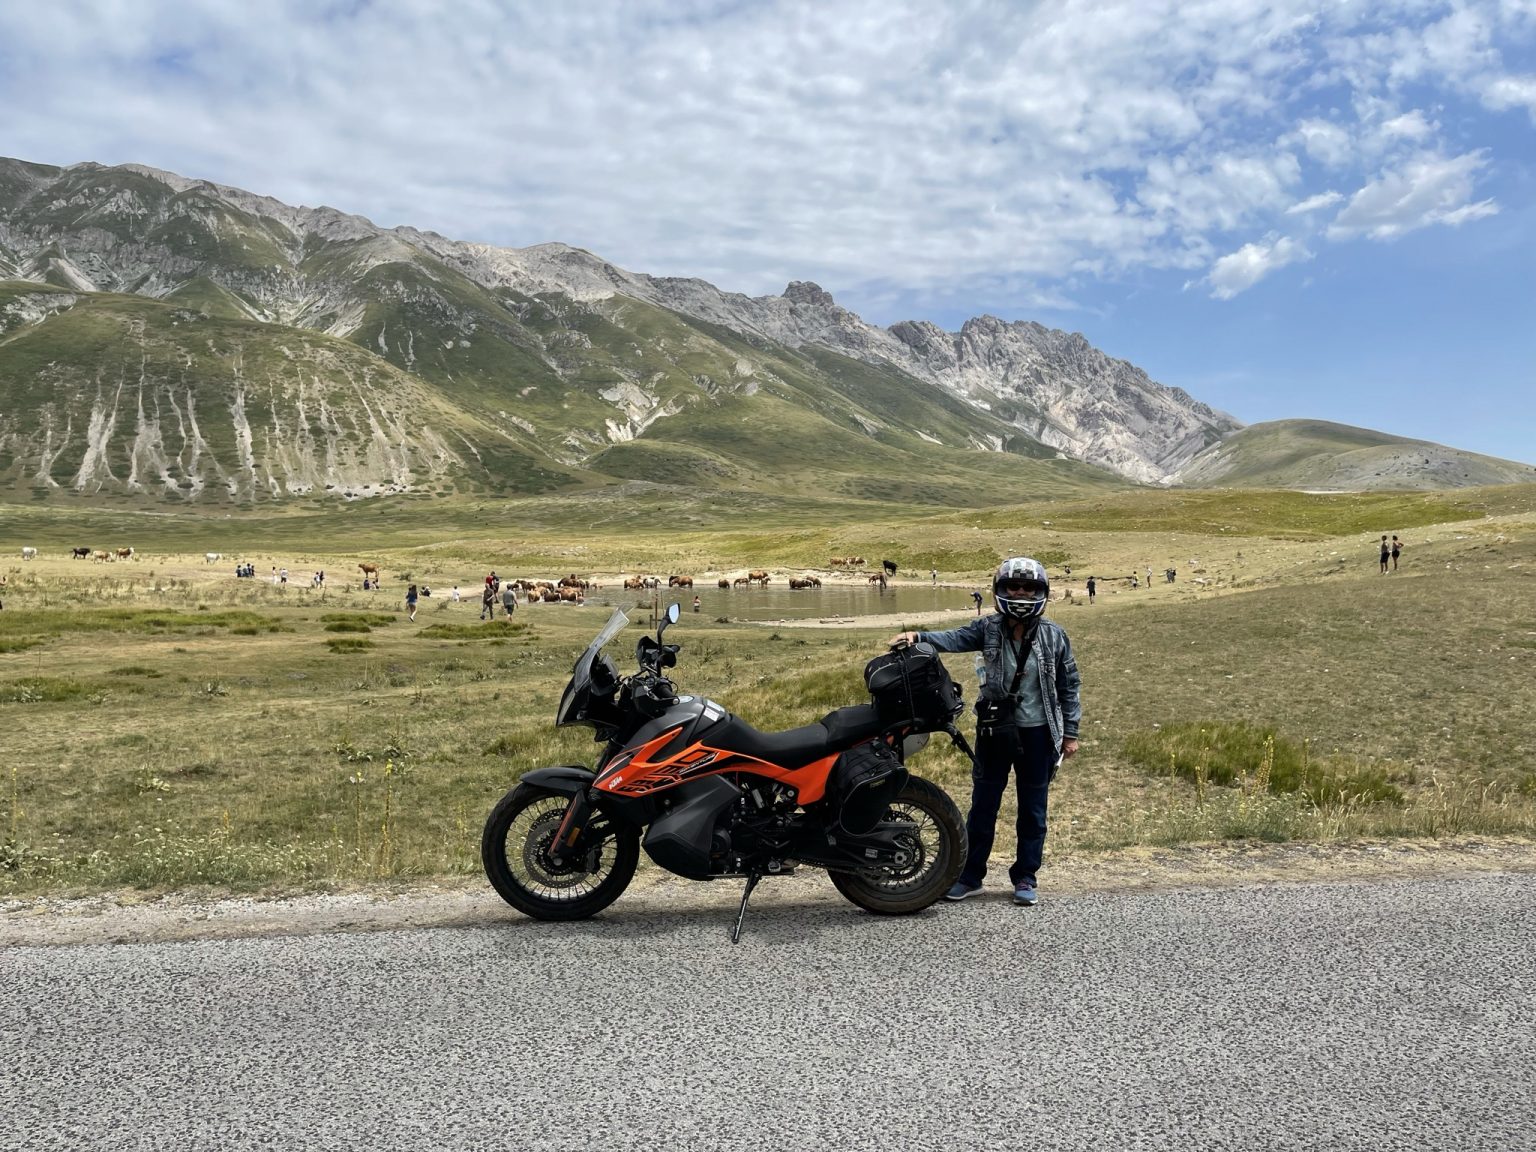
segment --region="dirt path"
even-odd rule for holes
[[[77,899],[46,897],[0,901],[0,947],[86,945],[319,934],[490,924],[515,915],[478,876],[419,886],[318,895],[225,898],[181,892],[160,896],[129,892]],[[1393,840],[1340,844],[1228,844],[1122,850],[1111,854],[1052,858],[1042,876],[1045,899],[1066,899],[1087,894],[1285,884],[1433,879],[1488,872],[1536,872],[1536,842],[1512,839],[1465,839],[1452,841]],[[695,884],[646,867],[624,898],[666,907],[734,906],[740,891],[734,883]],[[772,882],[780,897],[813,903],[840,899],[821,873],[806,869],[803,874]]]

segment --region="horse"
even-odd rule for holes
[[[685,587],[690,588],[694,585],[692,576],[671,575],[668,579],[668,587]]]
[[[358,566],[366,578],[372,578],[376,583],[379,573],[379,568],[377,564],[365,562],[360,562]]]
[[[759,582],[766,586],[769,580],[769,573],[765,570],[751,570],[748,575],[748,581]]]
[[[120,559],[130,559],[134,553],[133,547],[126,547],[116,550],[116,556]]]
[[[205,552],[205,563],[215,563],[222,559],[221,553],[215,552]]]
[[[25,561],[34,560],[37,555],[37,548],[30,546],[23,546],[21,549],[21,559]]]
[[[92,550],[88,547],[72,547],[72,558],[89,558]]]
[[[717,580],[717,587],[721,589],[727,589],[731,587],[731,582],[729,578],[722,577]]]

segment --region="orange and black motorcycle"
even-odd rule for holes
[[[680,646],[662,641],[680,609],[670,604],[653,638],[648,632],[637,641],[637,672],[623,677],[603,649],[630,621],[618,610],[576,662],[556,712],[556,726],[589,725],[605,746],[593,770],[577,764],[529,770],[492,810],[483,833],[482,859],[491,884],[510,905],[537,919],[574,921],[606,909],[626,888],[635,872],[641,846],[660,867],[690,879],[745,878],[746,884],[730,939],[737,941],[749,896],[762,877],[790,872],[800,865],[824,868],[841,894],[872,913],[901,916],[929,907],[953,884],[965,860],[965,827],[954,801],[937,785],[909,773],[903,761],[935,731],[945,731],[969,756],[969,748],[952,723],[962,707],[959,692],[931,647],[915,645],[879,656],[865,669],[873,703],[839,708],[813,724],[781,732],[760,732],[710,699],[678,694],[663,670],[675,666]]]

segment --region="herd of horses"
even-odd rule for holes
[[[131,559],[135,553],[133,547],[126,547],[110,550],[94,549],[90,547],[72,547],[71,558],[76,559],[86,558],[96,562],[107,562]],[[21,549],[22,560],[34,560],[38,554],[36,548],[28,546]]]
[[[529,600],[579,600],[587,590],[600,587],[596,582],[571,573],[554,582],[517,579],[511,582],[527,593]],[[97,562],[131,559],[135,555],[133,547],[105,550],[74,546],[70,551],[73,559],[85,558]],[[766,586],[771,582],[768,570],[755,569],[734,579],[722,576],[716,581],[719,589]],[[624,578],[623,586],[627,590],[645,590],[659,588],[661,580],[660,576],[643,574]],[[818,577],[807,574],[801,577],[790,577],[786,583],[791,590],[819,588],[823,585]],[[671,574],[666,579],[668,588],[693,588],[695,579],[690,575]],[[859,567],[865,564],[864,558],[855,556],[831,557],[831,566],[836,568]],[[359,562],[358,567],[366,579],[376,583],[380,575],[379,564],[371,562]],[[39,553],[35,547],[28,546],[21,549],[22,560],[34,560]],[[868,576],[869,583],[885,585],[886,579],[882,572]],[[222,558],[221,553],[209,552],[204,559],[211,564]]]

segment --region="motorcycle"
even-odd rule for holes
[[[537,920],[564,921],[591,917],[617,900],[634,876],[641,847],[660,867],[691,880],[746,879],[731,936],[738,942],[748,901],[764,876],[788,874],[801,865],[825,869],[843,897],[874,914],[905,916],[930,906],[954,883],[965,860],[965,825],[953,800],[938,786],[906,770],[905,757],[925,745],[930,731],[944,731],[969,756],[971,750],[952,722],[962,708],[959,691],[932,650],[922,644],[875,659],[865,673],[875,702],[836,709],[815,723],[781,732],[759,731],[712,700],[679,693],[664,671],[676,665],[680,645],[664,642],[665,629],[679,619],[679,604],[668,606],[654,634],[641,635],[636,647],[637,671],[623,676],[604,649],[630,622],[618,609],[577,660],[556,711],[556,727],[587,725],[604,747],[593,768],[570,764],[531,769],[494,807],[483,830],[482,861],[493,888],[513,907]]]

